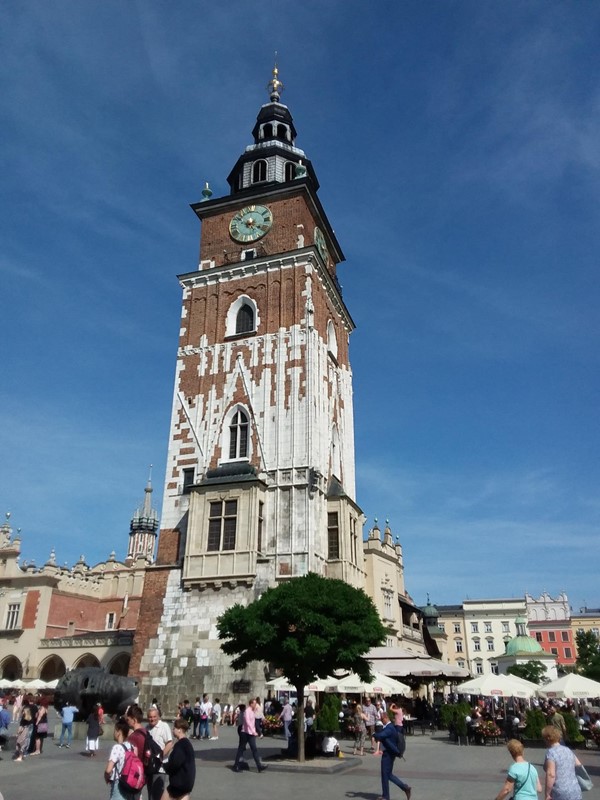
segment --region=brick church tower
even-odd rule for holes
[[[268,587],[311,571],[364,587],[365,579],[362,540],[363,515],[355,500],[355,468],[351,370],[347,346],[354,325],[342,297],[335,270],[344,257],[317,195],[319,185],[313,166],[296,144],[296,130],[289,109],[279,101],[283,87],[276,67],[268,87],[270,101],[261,107],[252,133],[254,142],[246,148],[229,174],[230,195],[214,199],[207,184],[202,201],[191,206],[202,223],[198,268],[179,276],[183,300],[160,536],[156,563],[148,568],[130,673],[140,677],[143,701],[155,695],[170,709],[182,696],[207,691],[233,701],[237,694],[263,691],[264,665],[235,674],[219,649],[215,620],[231,604],[252,602]]]

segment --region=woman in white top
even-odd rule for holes
[[[105,770],[104,775],[105,782],[110,786],[110,792],[109,796],[110,800],[140,800],[141,792],[124,794],[122,792],[119,785],[119,778],[124,765],[126,748],[125,743],[128,737],[130,730],[128,723],[122,718],[115,723],[114,734],[115,745],[113,745]]]

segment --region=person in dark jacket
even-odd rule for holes
[[[399,778],[393,774],[393,768],[395,759],[402,756],[404,751],[404,742],[396,728],[391,722],[387,713],[383,712],[380,719],[383,723],[383,728],[375,732],[374,737],[382,746],[383,750],[381,760],[381,772],[382,794],[383,800],[390,800],[389,783],[391,781],[406,793],[407,800],[410,800],[411,794],[411,787],[406,784]]]
[[[184,719],[176,719],[173,725],[173,735],[175,743],[164,766],[165,771],[169,777],[169,783],[162,796],[162,800],[189,800],[194,785],[196,772],[194,748],[187,737],[189,725]]]

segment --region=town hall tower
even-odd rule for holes
[[[157,564],[149,566],[130,673],[140,676],[143,700],[158,695],[169,705],[185,693],[208,691],[233,699],[237,691],[262,693],[262,667],[234,674],[217,641],[216,620],[231,604],[254,601],[266,588],[312,571],[363,588],[365,581],[362,537],[363,515],[355,500],[355,467],[351,369],[348,350],[353,325],[335,273],[344,256],[317,194],[319,186],[313,166],[296,144],[296,130],[289,109],[280,102],[282,86],[276,67],[268,87],[270,101],[261,107],[252,133],[253,140],[236,162],[228,178],[230,194],[214,199],[207,184],[201,201],[191,207],[202,223],[198,267],[179,276],[183,299]]]

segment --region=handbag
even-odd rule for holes
[[[48,732],[48,722],[44,720],[37,725],[37,733],[43,733],[47,734]]]
[[[593,784],[591,779],[587,771],[584,766],[580,764],[575,766],[575,772],[577,780],[582,791],[589,791],[593,788]]]

